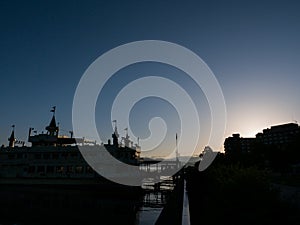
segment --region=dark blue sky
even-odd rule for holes
[[[94,60],[109,49],[128,42],[147,39],[158,39],[177,43],[190,49],[199,55],[208,65],[216,76],[222,88],[226,102],[228,116],[225,137],[234,132],[239,132],[245,136],[252,135],[264,128],[274,124],[289,122],[300,119],[299,97],[300,93],[300,43],[300,4],[294,1],[130,1],[0,1],[0,71],[1,77],[0,142],[6,145],[12,123],[16,125],[17,138],[23,140],[27,138],[27,131],[30,126],[41,131],[50,120],[50,107],[57,105],[57,119],[60,123],[62,132],[66,132],[72,129],[71,117],[73,96],[77,85],[83,73]],[[173,79],[185,85],[193,85],[178,76]],[[115,82],[116,90],[123,85],[124,80]],[[137,107],[132,113],[137,113],[141,108]],[[152,104],[162,104],[154,99]],[[149,115],[156,112],[148,109]],[[97,106],[97,111],[101,111],[101,105]],[[152,71],[159,72],[159,67]],[[195,93],[192,87],[191,92]],[[201,103],[197,107],[201,108]]]

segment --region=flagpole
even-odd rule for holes
[[[176,132],[176,160],[177,164],[179,160],[178,157],[178,141],[177,138],[178,140],[177,134]]]
[[[55,116],[56,106],[53,106],[51,110],[49,111],[52,112],[53,112],[53,116]]]

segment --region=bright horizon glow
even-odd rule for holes
[[[283,124],[294,123],[299,124],[295,121],[285,121],[277,123],[273,124],[270,124],[265,126],[257,125],[251,125],[247,127],[246,124],[241,125],[240,129],[233,132],[232,133],[230,136],[233,134],[239,133],[241,137],[247,138],[250,137],[256,137],[256,134],[261,133],[262,133],[264,129],[267,129],[272,127],[273,126],[281,125]]]

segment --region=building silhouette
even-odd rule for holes
[[[237,133],[235,134],[234,134],[230,137],[226,138],[224,144],[224,148],[226,153],[234,154],[238,154],[249,153],[253,148],[256,142],[256,139],[254,138],[246,138],[239,136],[241,135]]]
[[[296,136],[300,133],[300,130],[298,124],[294,123],[286,123],[288,124],[284,124],[275,126],[271,126],[271,128],[264,129],[262,133],[260,133],[256,134],[256,138],[259,142],[264,144],[267,145],[283,145],[288,144],[295,140]]]
[[[229,155],[237,155],[249,153],[252,153],[258,145],[269,146],[274,146],[280,148],[285,147],[292,143],[292,142],[296,141],[297,137],[300,133],[300,126],[296,123],[289,123],[273,126],[270,128],[265,129],[261,132],[256,134],[256,138],[245,138],[240,136],[240,134],[233,134],[232,136],[225,139],[224,146],[225,153]]]

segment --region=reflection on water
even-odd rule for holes
[[[149,207],[141,207],[139,212],[138,219],[138,220],[137,224],[142,225],[154,225],[158,218],[162,210],[162,207],[157,208]]]
[[[143,180],[143,186],[138,188],[103,182],[96,186],[88,186],[82,185],[72,186],[68,185],[64,186],[58,185],[8,185],[0,184],[0,225],[10,224],[21,225],[46,225],[50,224],[61,225],[123,225],[146,225],[154,224],[161,213],[169,198],[173,189],[180,178],[180,173],[179,176],[170,177],[161,175]],[[157,179],[160,182],[156,183]]]
[[[141,195],[138,190],[132,189],[116,191],[103,190],[83,188],[69,188],[41,187],[12,187],[9,186],[0,188],[0,224],[26,224],[30,225],[41,224],[49,224],[74,225],[78,224],[91,225],[95,224],[108,225],[113,225],[124,224],[125,220],[127,225],[136,224],[136,220],[137,212],[141,206]]]
[[[143,225],[154,225],[162,211],[163,208],[166,204],[170,196],[171,192],[174,188],[174,183],[171,177],[161,177],[162,179],[160,183],[154,184],[153,180],[149,179],[144,181],[143,187],[144,191],[143,203],[138,213],[138,223],[136,224]]]
[[[108,188],[104,190],[95,188],[62,187],[48,186],[33,187],[25,186],[0,186],[0,224],[14,225],[35,225],[39,224],[72,225],[78,225],[76,224],[87,225],[147,225],[154,224],[162,210],[171,190],[164,190],[163,185],[161,191],[150,189],[143,190],[136,188],[119,189],[115,190]]]

